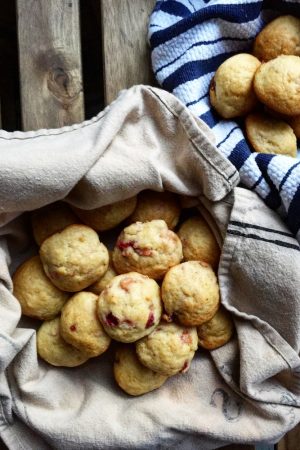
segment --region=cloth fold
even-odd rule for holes
[[[219,150],[237,168],[243,185],[261,196],[269,207],[279,212],[295,236],[300,240],[300,161],[287,156],[255,153],[251,151],[245,139],[240,121],[222,120],[211,107],[208,94],[210,81],[220,64],[235,53],[251,52],[253,41],[258,32],[272,19],[279,15],[286,14],[299,15],[300,0],[262,0],[258,1],[232,0],[224,2],[219,0],[158,0],[149,21],[149,37],[152,53],[152,66],[157,80],[162,87],[176,96],[211,128],[216,138],[216,145]]]
[[[300,258],[299,244],[276,213],[269,210],[256,193],[237,187],[239,176],[237,170],[214,146],[210,130],[199,120],[173,95],[155,88],[137,86],[121,93],[114,103],[92,120],[57,130],[41,130],[34,132],[0,132],[0,197],[2,225],[0,231],[0,436],[12,450],[70,449],[178,449],[182,450],[213,449],[229,443],[275,442],[300,420],[300,359],[298,355],[300,344],[300,282],[299,278]],[[112,375],[113,349],[74,369],[53,367],[37,358],[35,329],[40,325],[37,320],[20,318],[20,307],[12,292],[11,273],[18,264],[37,250],[29,236],[28,211],[60,199],[77,206],[89,209],[127,198],[140,191],[148,188],[160,191],[164,189],[198,198],[201,212],[207,219],[222,246],[219,277],[222,304],[233,314],[237,334],[227,345],[211,352],[198,351],[187,374],[172,377],[158,390],[137,398],[131,398],[117,388]]]

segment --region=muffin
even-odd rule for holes
[[[186,326],[197,326],[211,319],[219,308],[219,288],[216,276],[210,265],[201,261],[189,261],[178,265],[170,269],[163,280],[161,293],[164,306],[167,313],[173,319]]]
[[[208,321],[197,327],[198,338],[198,342],[200,346],[206,349],[211,350],[215,349],[224,345],[230,340],[234,332],[234,325],[230,313],[226,311],[224,307],[221,306],[213,317]]]
[[[268,61],[275,58],[280,55],[291,55],[300,56],[300,19],[290,15],[285,15],[276,18],[264,27],[262,31],[257,36],[254,42],[253,53],[259,60],[267,62]]]
[[[290,116],[300,115],[300,86],[299,82],[300,76],[300,57],[291,55],[281,55],[261,65],[257,71],[254,78],[254,87],[256,94],[261,102],[274,111]]]
[[[83,352],[70,345],[63,340],[60,334],[60,317],[43,322],[37,333],[37,351],[39,356],[51,365],[67,367],[75,367],[80,365],[87,361],[90,358]]]
[[[186,220],[181,226],[178,232],[178,235],[182,243],[184,261],[199,260],[209,263],[215,270],[218,266],[220,257],[220,248],[210,228],[203,218],[199,216],[195,216]]]
[[[85,225],[70,225],[62,231],[51,236],[44,241],[40,249],[40,255],[45,273],[56,287],[64,291],[74,292],[82,290],[97,280],[107,271],[109,260],[108,250],[99,240],[97,233],[89,227]]]
[[[115,340],[127,343],[135,341],[150,333],[158,324],[160,320],[162,312],[162,306],[160,296],[160,289],[157,283],[148,277],[135,272],[131,272],[115,277],[99,296],[98,309],[98,316],[107,334]]]
[[[18,268],[13,277],[13,293],[18,300],[21,306],[22,312],[24,315],[42,320],[52,319],[59,314],[63,306],[70,296],[70,294],[62,291],[53,285],[44,272],[41,261],[38,255],[27,260]]]
[[[72,296],[62,310],[60,322],[60,332],[63,339],[68,343],[92,357],[99,356],[108,349],[111,340],[109,336],[105,333],[97,315],[97,310],[98,296],[90,292],[86,292],[82,291]]]
[[[196,327],[186,327],[172,323],[167,323],[161,322],[157,328],[149,335],[140,340],[136,344],[136,353],[141,363],[153,371],[169,376],[174,375],[178,373],[187,371],[193,358],[198,346],[198,340]]]
[[[40,246],[44,240],[53,234],[57,232],[61,231],[68,226],[72,224],[80,223],[80,221],[71,210],[68,205],[62,202],[56,202],[36,210],[31,214],[31,219],[33,234],[36,243]]]
[[[176,234],[169,229],[163,220],[154,220],[146,223],[137,222],[125,228],[120,235],[113,252],[113,260],[114,266],[118,273],[123,273],[135,271],[155,279],[160,279],[167,271],[171,267],[179,263],[182,259],[182,246],[180,240]]]
[[[131,222],[148,222],[154,220],[164,220],[166,223],[169,229],[174,229],[179,220],[180,212],[180,207],[176,196],[170,192],[143,191],[138,195],[136,208],[130,219]]]
[[[142,365],[137,357],[133,346],[126,346],[124,345],[118,349],[115,356],[114,369],[114,376],[116,381],[120,388],[128,394],[134,396],[145,394],[158,388],[167,380],[167,377],[161,374],[154,372]]]
[[[267,115],[263,113],[253,113],[246,117],[245,125],[247,137],[251,145],[256,152],[264,153],[279,154],[296,157],[297,149],[297,140],[292,128],[292,127],[282,120]]]
[[[104,231],[109,230],[115,227],[132,214],[136,206],[137,200],[136,196],[123,200],[112,204],[103,206],[95,209],[89,210],[85,210],[75,207],[73,209],[75,213],[84,223],[92,228],[97,231]]]
[[[255,73],[260,65],[260,61],[252,55],[243,53],[232,56],[223,62],[217,70],[212,80],[209,91],[211,104],[222,117],[228,119],[246,115],[257,105],[257,98],[253,88],[253,81]]]

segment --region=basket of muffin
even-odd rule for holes
[[[300,138],[300,19],[290,15],[283,15],[268,23],[256,37],[253,44],[252,53],[242,53],[234,55],[222,63],[213,77],[210,86],[210,101],[213,107],[224,119],[245,118],[245,134],[250,145],[256,152],[287,155],[293,157],[297,156],[297,138]]]
[[[92,210],[72,209],[64,202],[57,202],[34,211],[31,215],[33,236],[39,247],[39,254],[28,259],[19,266],[13,276],[14,294],[21,306],[22,314],[42,321],[37,331],[37,352],[40,358],[54,366],[75,367],[114,349],[114,377],[120,389],[133,396],[144,394],[162,386],[170,377],[187,372],[198,347],[203,351],[216,349],[229,341],[235,329],[230,315],[220,304],[220,294],[216,273],[220,256],[219,246],[210,228],[196,208],[192,208],[193,200],[167,192],[156,192],[147,190],[131,198]],[[109,236],[111,251],[101,242]]]

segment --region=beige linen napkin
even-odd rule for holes
[[[299,245],[278,216],[268,209],[254,193],[235,187],[238,182],[238,172],[214,147],[212,133],[173,96],[161,90],[143,86],[137,86],[121,93],[117,100],[91,121],[61,129],[10,133],[0,131],[0,435],[10,448],[27,450],[60,449],[213,449],[230,442],[276,441],[300,420],[300,360],[298,355],[300,346],[300,260]],[[237,330],[236,337],[227,345],[211,352],[199,351],[188,373],[170,378],[160,390],[133,399],[117,388],[112,377],[113,353],[109,352],[75,369],[56,368],[38,360],[36,354],[35,321],[20,321],[20,306],[12,294],[11,273],[16,265],[34,251],[28,235],[28,218],[22,213],[61,199],[80,207],[89,209],[127,198],[146,188],[160,191],[164,189],[199,198],[201,211],[206,217],[223,247],[219,275],[222,302],[233,314]]]

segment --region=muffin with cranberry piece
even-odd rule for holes
[[[187,371],[193,358],[198,346],[198,340],[196,327],[186,327],[172,323],[161,322],[157,328],[149,335],[140,340],[136,344],[136,350],[138,357],[143,365],[156,372],[169,376],[175,375],[180,372],[183,373]]]
[[[131,272],[115,277],[111,282],[100,294],[98,304],[98,316],[107,334],[115,340],[127,343],[133,342],[151,333],[158,324],[160,320],[162,312],[162,305],[160,295],[160,288],[156,282],[148,277],[135,272]]]
[[[81,291],[72,296],[62,310],[60,322],[60,329],[61,335],[66,342],[89,355],[91,357],[99,356],[107,350],[111,341],[110,337],[106,334],[97,316],[97,308],[98,296],[90,292]]]
[[[155,279],[162,278],[169,268],[179,263],[182,259],[182,245],[180,240],[174,232],[168,229],[167,224],[162,220],[154,220],[146,223],[137,222],[125,228],[120,235],[113,252],[113,262],[117,272],[122,273],[135,271]]]

